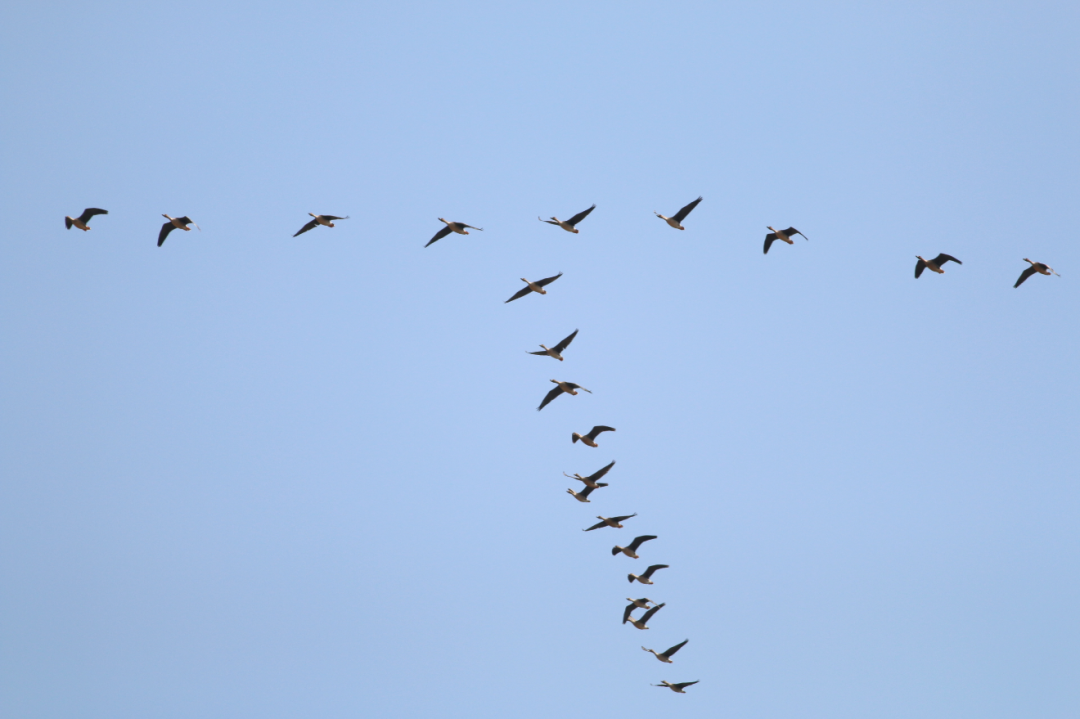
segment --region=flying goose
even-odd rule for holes
[[[306,223],[293,237],[296,237],[314,228],[318,225],[330,227],[335,227],[333,220],[349,219],[349,216],[341,217],[326,215],[316,215],[313,213],[307,213],[314,219]]]
[[[633,611],[640,608],[647,609],[651,609],[648,605],[652,600],[645,598],[636,600],[634,599],[628,598],[629,604],[624,609],[624,614],[622,623],[625,624],[631,618],[630,616]]]
[[[639,618],[631,617],[628,612],[624,612],[624,623],[628,622],[640,630],[647,630],[648,628],[646,624],[656,612],[665,606],[665,603],[661,603],[651,608],[647,611]]]
[[[654,211],[655,215],[664,220],[672,227],[679,230],[686,229],[680,224],[702,200],[702,196],[698,198],[685,206],[681,209],[672,217],[666,217]]]
[[[1031,276],[1037,272],[1043,275],[1050,275],[1051,273],[1058,276],[1061,276],[1050,267],[1044,263],[1031,261],[1030,259],[1024,258],[1024,261],[1028,262],[1032,265],[1023,271],[1014,285],[1014,289],[1018,287]]]
[[[573,233],[579,233],[575,226],[586,217],[595,209],[596,205],[594,203],[590,208],[575,215],[566,221],[560,221],[554,216],[549,220],[543,220],[539,216],[537,220],[558,226],[567,231]]]
[[[578,331],[576,328],[575,331],[551,348],[549,348],[542,344],[538,345],[543,348],[543,351],[535,352],[528,352],[529,354],[536,355],[550,356],[560,361],[565,361],[561,353],[566,349],[577,335]]]
[[[73,226],[81,230],[86,231],[91,229],[87,224],[93,216],[101,214],[108,214],[107,210],[95,208],[86,208],[80,216],[76,218],[65,216],[65,225],[69,231]]]
[[[643,543],[657,538],[657,535],[643,535],[636,537],[627,547],[617,546],[613,547],[612,552],[612,556],[616,556],[621,553],[633,559],[640,558],[635,552]]]
[[[791,238],[796,234],[802,235],[807,240],[809,239],[794,227],[790,227],[783,231],[777,230],[770,226],[766,227],[772,232],[766,235],[764,243],[764,254],[767,254],[773,241],[780,240],[789,244],[794,244]]]
[[[579,474],[569,475],[563,472],[564,476],[578,480],[582,482],[587,486],[594,488],[598,486],[607,486],[606,484],[598,485],[597,480],[601,478],[612,468],[616,461],[612,461],[612,462],[588,477],[583,477]]]
[[[579,389],[586,392],[591,393],[591,391],[574,383],[561,381],[553,379],[550,381],[558,385],[548,393],[543,400],[537,410],[540,411],[555,398],[564,392],[575,396],[579,393],[575,390]]]
[[[630,518],[637,516],[636,513],[631,515],[608,518],[598,516],[596,517],[602,521],[582,531],[591,531],[602,527],[623,528],[621,522]]]
[[[201,231],[201,228],[189,218],[187,216],[176,218],[171,217],[166,214],[161,215],[169,221],[164,223],[160,231],[157,246],[161,247],[169,233],[174,229],[181,229],[185,231],[191,231],[188,225],[193,224]]]
[[[605,483],[597,483],[596,486],[587,486],[580,492],[576,492],[569,488],[566,491],[572,496],[580,502],[587,503],[591,501],[587,498],[596,488],[609,486]]]
[[[596,436],[605,431],[615,431],[615,428],[604,426],[594,426],[588,434],[584,435],[576,433],[572,433],[572,443],[575,443],[580,440],[586,445],[592,447],[599,447],[595,440]]]
[[[954,257],[945,253],[941,253],[932,260],[927,260],[920,256],[916,256],[919,261],[916,265],[915,272],[915,279],[919,278],[924,269],[928,268],[934,272],[941,274],[945,273],[942,267],[947,261],[953,261],[960,265],[962,262]]]
[[[438,231],[429,241],[425,246],[426,247],[447,236],[452,232],[464,235],[470,234],[466,228],[482,231],[483,228],[474,227],[461,222],[450,222],[440,217],[438,219],[447,225]]]
[[[654,684],[651,686],[662,687],[666,687],[671,689],[675,692],[685,694],[685,688],[699,682],[701,680],[697,680],[692,682],[685,682],[674,684],[672,684],[665,680],[663,680],[661,684]]]
[[[658,564],[649,566],[645,572],[642,575],[628,574],[628,580],[631,584],[636,580],[643,584],[651,585],[655,583],[651,579],[652,574],[656,571],[665,568],[669,568],[669,565]]]
[[[655,650],[649,649],[642,646],[643,651],[654,653],[657,659],[665,663],[673,663],[670,658],[673,655],[686,644],[688,643],[688,639],[668,649],[661,653],[656,653]]]
[[[543,287],[553,282],[563,275],[562,271],[555,276],[550,277],[533,282],[530,281],[525,278],[521,278],[523,282],[526,282],[527,286],[516,293],[503,303],[508,303],[525,296],[531,292],[535,292],[541,294],[547,294]]]

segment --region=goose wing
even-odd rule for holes
[[[786,235],[790,238],[796,234],[800,235],[804,237],[804,239],[809,240],[806,236],[795,228],[794,227],[790,227],[783,231],[785,235]]]
[[[552,348],[554,352],[561,354],[570,344],[576,336],[578,332],[576,328],[575,331],[561,341]]]
[[[525,296],[532,292],[532,288],[527,285],[520,290],[507,300],[503,303],[508,303]]]
[[[567,382],[563,384],[572,389],[586,391],[584,392],[592,393],[591,391],[575,383]]]
[[[538,216],[539,221],[554,225],[558,225],[559,223],[555,221],[551,220],[544,220],[540,217]]]
[[[700,680],[695,680],[697,681],[679,683],[672,685],[675,689],[681,690],[689,686],[699,683]]]
[[[669,565],[657,564],[649,566],[646,570],[641,576],[642,578],[649,579],[654,572],[664,568],[669,568]]]
[[[582,497],[587,498],[596,487],[587,486],[579,492],[577,494]],[[605,485],[597,485],[600,486],[607,486]]]
[[[673,219],[680,223],[684,220],[697,205],[702,201],[702,197],[699,197],[679,210],[679,212],[674,215],[672,219]]]
[[[549,392],[545,397],[537,409],[539,411],[541,410],[556,397],[564,391],[560,386],[556,385],[556,387]]]
[[[633,610],[637,608],[636,604],[630,603],[624,610],[623,618],[622,623],[625,624],[628,620]]]
[[[632,551],[636,551],[644,542],[652,540],[658,537],[655,535],[642,535],[635,538],[628,548],[632,550]]]
[[[338,220],[349,219],[349,216],[342,217],[326,215],[320,216],[327,220],[330,221]]]
[[[165,240],[168,235],[175,227],[171,221],[164,223],[160,231],[157,243],[158,247],[162,246]]]
[[[655,613],[665,606],[664,602],[653,607],[648,610],[640,617],[638,621],[642,624],[646,624],[651,618]]]
[[[939,268],[947,261],[952,261],[958,264],[962,265],[962,262],[950,255],[944,253],[940,253],[933,261]]]
[[[460,222],[454,222],[453,224],[457,226],[462,229],[466,228],[473,229],[480,231],[483,231],[483,228],[476,227]]]
[[[670,648],[663,652],[663,655],[669,658],[673,655],[686,644],[688,643],[688,640],[684,640],[684,641]]]
[[[595,440],[598,435],[603,432],[608,431],[615,431],[615,428],[610,427],[606,426],[594,426],[592,430],[586,435],[591,439]]]
[[[314,228],[318,224],[317,220],[313,219],[305,224],[293,237],[296,237]]]
[[[595,473],[587,478],[589,480],[594,482],[598,479],[603,477],[612,468],[616,461],[612,461],[611,463],[599,470]]]
[[[443,238],[450,234],[452,230],[449,225],[447,225],[439,230],[429,241],[425,246],[426,247]]]
[[[583,531],[590,531],[606,526],[606,522],[602,521],[586,529],[582,530]]]
[[[177,219],[176,217],[177,221],[184,225],[194,224],[192,220],[188,216],[184,216]]]
[[[586,217],[595,209],[596,205],[594,203],[590,208],[575,215],[567,221],[567,224],[574,226],[581,221]]]
[[[562,271],[556,275],[535,282],[536,285],[542,287],[547,285],[553,282],[563,275]]]
[[[920,259],[917,263],[915,269],[915,273],[914,275],[917,280],[920,277],[927,265],[924,261]]]
[[[767,254],[772,244],[778,237],[775,233],[768,233],[765,238],[763,253]]]
[[[108,214],[107,210],[95,208],[86,208],[78,219],[85,224],[89,219],[96,215],[103,214]]]
[[[612,521],[619,523],[630,518],[637,516],[635,512],[634,514],[625,516],[620,516],[611,518]]]
[[[1014,288],[1017,288],[1037,271],[1035,266],[1031,266],[1023,271],[1014,285]]]

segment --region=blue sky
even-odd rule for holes
[[[1080,705],[1078,363],[1076,320],[1080,255],[1069,229],[1077,195],[1078,8],[1068,3],[427,4],[49,4],[0,9],[4,242],[0,243],[0,714],[21,717],[653,716],[668,709],[690,717],[1074,717]],[[615,459],[609,486],[579,505],[561,472],[589,474]],[[667,602],[645,633],[619,623],[627,595]],[[796,226],[811,238],[761,252],[765,226]],[[155,245],[163,214],[188,215],[202,227]],[[915,256],[942,252],[964,262],[913,280]],[[592,389],[535,411],[554,377]],[[485,228],[424,248],[443,217]],[[522,282],[561,273],[547,294],[503,304]],[[525,354],[581,329],[564,362]],[[573,236],[534,218],[569,215],[598,204]],[[1029,256],[1062,272],[1012,289]],[[682,233],[656,219],[703,195]],[[635,561],[609,552],[638,534],[658,534]],[[106,207],[87,233],[64,230],[63,216]],[[616,427],[594,450],[568,440],[597,423]],[[581,533],[597,516],[636,513],[624,529]],[[656,561],[672,565],[647,589],[624,578]],[[292,238],[312,211],[351,218]],[[669,667],[638,647],[662,649],[690,638]],[[648,685],[700,679],[683,697]]]

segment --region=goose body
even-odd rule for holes
[[[629,622],[635,627],[640,630],[648,630],[646,623],[651,619],[653,615],[666,605],[662,603],[651,608],[647,611],[639,618],[635,619],[635,618],[624,613],[624,623]]]
[[[548,294],[543,288],[553,282],[563,275],[562,271],[555,276],[542,279],[534,282],[530,281],[525,278],[520,279],[526,283],[526,287],[520,290],[503,303],[508,303],[521,298],[533,292],[541,294]]]
[[[777,230],[770,226],[766,226],[771,232],[766,235],[764,243],[764,254],[767,254],[773,242],[779,240],[789,244],[794,244],[792,237],[797,234],[802,236],[807,240],[809,239],[794,227],[790,227],[783,231]]]
[[[474,229],[480,231],[484,228],[473,227],[462,222],[450,222],[440,217],[439,220],[447,225],[438,231],[428,242],[425,247],[429,246],[435,242],[447,236],[452,232],[459,234],[466,235],[470,234],[466,229]]]
[[[916,256],[919,261],[916,265],[915,272],[915,279],[919,278],[924,269],[929,269],[934,272],[940,274],[944,273],[943,265],[947,262],[952,261],[962,265],[962,262],[949,254],[941,253],[932,260],[927,260],[920,256]]]
[[[612,462],[588,477],[583,477],[579,474],[569,475],[563,472],[564,476],[579,480],[589,487],[595,488],[598,486],[608,486],[605,484],[598,484],[597,480],[601,478],[612,468],[616,461],[612,461]]]
[[[543,348],[543,351],[535,352],[529,352],[529,354],[535,355],[548,356],[556,359],[560,361],[564,361],[562,354],[577,335],[578,331],[576,328],[575,331],[554,346],[549,348],[542,344],[538,345]]]
[[[586,529],[581,530],[584,531],[591,531],[602,527],[623,528],[622,521],[627,520],[638,515],[635,513],[631,515],[621,516],[610,518],[606,518],[602,516],[597,516],[601,521]]]
[[[101,214],[108,214],[108,211],[96,208],[86,208],[80,216],[75,218],[68,216],[65,217],[65,225],[69,231],[73,226],[81,230],[88,231],[91,229],[88,225],[89,220],[94,216]]]
[[[670,227],[680,230],[685,230],[681,223],[702,200],[701,196],[679,210],[674,216],[667,217],[653,211],[655,215],[666,222]]]
[[[596,441],[596,437],[601,433],[607,431],[615,431],[615,428],[604,426],[594,426],[588,434],[584,435],[576,433],[572,433],[572,443],[578,442],[579,440],[586,445],[595,448],[599,446]]]
[[[651,585],[655,583],[650,579],[654,572],[664,568],[668,568],[670,566],[668,565],[657,564],[649,566],[645,572],[642,575],[628,574],[628,581],[632,584],[636,579],[639,583]]]
[[[1044,263],[1038,262],[1034,262],[1027,258],[1024,258],[1024,261],[1028,262],[1031,266],[1023,271],[1014,285],[1014,289],[1018,287],[1031,276],[1036,273],[1047,275],[1053,274],[1059,276],[1053,269]]]
[[[585,392],[591,393],[591,391],[574,383],[561,381],[552,379],[551,382],[556,384],[556,387],[547,394],[537,409],[538,411],[542,410],[545,406],[562,393],[565,393],[576,396],[579,389]]]
[[[201,228],[188,217],[186,216],[174,218],[166,214],[162,214],[168,221],[162,225],[159,235],[157,246],[161,247],[169,233],[175,229],[180,229],[186,231],[190,231],[189,225],[194,224],[201,232]]]
[[[665,680],[660,684],[655,684],[651,686],[671,688],[674,692],[685,694],[685,688],[699,682],[701,680],[697,680],[690,682],[685,682],[673,684]]]
[[[671,657],[689,641],[684,639],[684,641],[674,646],[669,648],[662,653],[658,653],[654,650],[641,647],[644,651],[653,653],[657,659],[665,663],[673,663]]]
[[[621,553],[633,559],[638,559],[639,557],[636,552],[643,543],[657,538],[657,535],[643,535],[635,538],[628,546],[624,547],[616,545],[611,552],[613,557]]]
[[[608,486],[606,483],[596,483],[596,486],[588,486],[579,492],[576,492],[572,489],[569,488],[565,491],[580,502],[587,503],[591,501],[587,497],[597,488]]]
[[[349,216],[341,217],[325,215],[316,215],[313,213],[308,213],[313,219],[305,224],[293,237],[296,237],[320,225],[332,228],[335,227],[333,220],[349,219]]]
[[[579,231],[575,226],[586,217],[595,209],[596,205],[594,203],[590,208],[575,215],[568,220],[562,222],[553,216],[550,220],[544,220],[538,216],[539,221],[558,226],[568,232],[577,234]]]

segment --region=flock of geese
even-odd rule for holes
[[[650,628],[646,625],[666,604],[643,598],[628,598],[621,621],[642,631]],[[579,492],[569,487],[566,492],[579,502],[588,503],[591,492],[609,485],[600,481],[615,465],[614,460],[589,476],[562,474],[585,485]],[[918,255],[914,275],[917,280],[926,268],[937,274],[944,274],[944,265],[950,261],[962,266],[960,260],[946,253],[941,253],[930,260]],[[537,409],[541,410],[562,394],[577,396],[579,390],[592,394],[590,390],[572,382],[550,379],[555,386],[545,395]],[[534,293],[546,296],[546,287],[563,276],[561,272],[554,276],[532,281],[522,277],[525,286],[504,302],[509,303]],[[461,222],[438,218],[445,226],[438,230],[424,246],[429,246],[453,233],[468,236],[470,229],[480,231],[484,229]],[[174,217],[164,214],[167,221],[160,228],[157,244],[161,247],[170,233],[176,229],[190,231],[192,225],[201,230],[188,216]],[[548,357],[564,362],[564,353],[579,333],[577,329],[551,347],[540,343],[541,351],[533,351],[528,354]],[[763,250],[766,255],[775,241],[792,245],[794,235],[806,236],[793,226],[780,231],[768,225]],[[638,552],[644,543],[657,539],[657,535],[639,535],[625,546],[615,545],[611,551],[613,556],[623,555],[631,559],[640,559]],[[65,217],[65,227],[90,231],[89,221],[95,216],[109,214],[105,209],[87,208],[77,217]],[[595,210],[596,204],[566,220],[536,218],[574,234],[580,233],[576,226]],[[670,217],[653,212],[673,229],[684,230],[683,222],[702,200],[699,196]],[[612,426],[596,425],[586,434],[572,432],[572,442],[594,448],[598,447],[597,437],[602,433],[616,431]],[[292,237],[298,236],[320,226],[334,228],[334,222],[350,218],[308,213],[312,219],[302,226]],[[1018,287],[1034,274],[1059,275],[1049,265],[1023,258],[1030,266],[1021,273],[1013,288]],[[601,521],[581,531],[589,532],[603,528],[622,529],[626,521],[635,518],[635,514],[611,517],[596,516]],[[640,574],[630,573],[626,576],[631,584],[653,585],[653,573],[670,566],[666,564],[651,564]],[[662,663],[673,664],[672,657],[689,642],[688,638],[660,652],[643,646],[642,650],[652,654]],[[685,694],[685,689],[699,681],[672,683],[665,680],[652,686],[670,688],[674,693]],[[632,614],[638,610],[644,610],[638,618]]]
[[[914,275],[917,280],[926,268],[940,275],[944,273],[943,265],[950,261],[963,265],[959,259],[945,253],[941,253],[931,260],[918,256]],[[190,231],[192,224],[201,231],[198,225],[186,216],[176,218],[163,214],[167,221],[160,228],[157,244],[161,248],[169,234],[175,229]],[[794,245],[792,236],[799,235],[808,240],[804,234],[792,226],[782,231],[767,225],[770,232],[765,236],[763,253],[767,254],[775,240]],[[452,233],[469,235],[468,229],[484,230],[464,223],[437,218],[445,224],[423,247],[427,247]],[[91,229],[88,223],[95,215],[109,215],[107,210],[96,208],[87,208],[77,217],[65,216],[66,229],[76,228],[87,232]],[[506,304],[532,293],[546,294],[544,287],[562,276],[561,272],[554,276],[535,281],[520,278],[527,285],[509,298]],[[549,220],[537,219],[576,234],[580,231],[575,226],[583,220],[597,207],[594,205],[564,221],[553,216]],[[682,222],[703,199],[699,197],[670,217],[654,212],[654,214],[674,229],[685,230]],[[292,237],[296,237],[319,226],[335,227],[334,220],[350,219],[348,216],[319,215],[308,213],[313,219],[304,224]],[[1035,273],[1061,276],[1049,265],[1023,258],[1030,266],[1023,271],[1012,287],[1017,288]],[[546,354],[561,360],[560,347],[566,347],[561,343],[553,349],[539,354]],[[576,332],[562,342],[569,344]],[[561,389],[572,394],[577,393],[566,389]],[[545,404],[556,394],[545,400]]]

